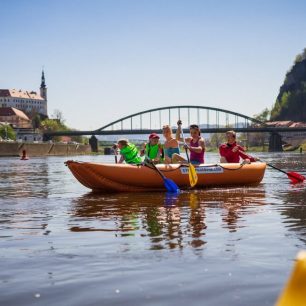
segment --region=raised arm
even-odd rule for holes
[[[181,136],[182,129],[181,126],[182,124],[181,120],[178,120],[177,125],[176,136],[176,140],[183,142],[184,142],[184,140]]]

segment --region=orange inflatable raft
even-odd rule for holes
[[[106,192],[137,192],[157,190],[165,190],[163,179],[161,177],[155,169],[144,165],[114,164],[108,164],[74,161],[70,160],[65,163],[78,181],[85,186],[93,191]],[[230,163],[218,164],[203,164],[195,167],[198,177],[197,185],[193,188],[201,188],[209,186],[232,185],[247,185],[260,183],[264,175],[267,163],[257,162],[249,164]],[[160,164],[156,165],[166,178],[173,180],[181,189],[186,189],[190,188],[188,171],[189,171],[188,165],[170,164]]]

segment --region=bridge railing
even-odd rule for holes
[[[237,113],[217,108],[197,106],[174,106],[170,107],[166,107],[153,109],[133,114],[122,118],[100,128],[96,131],[109,130],[152,130],[156,130],[167,124],[176,129],[176,123],[179,118],[183,121],[183,127],[187,129],[190,124],[197,124],[202,128],[223,128],[221,127],[234,128],[249,127],[255,124],[265,125],[263,123],[253,118]]]

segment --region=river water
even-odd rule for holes
[[[286,175],[268,167],[261,185],[249,187],[213,188],[202,190],[184,191],[176,196],[162,192],[150,193],[94,194],[78,183],[64,164],[66,157],[45,157],[21,161],[16,158],[0,158],[0,283],[0,305],[187,305],[273,305],[289,275],[298,251],[306,248],[306,183],[292,185]],[[306,155],[297,153],[268,154],[261,153],[259,157],[285,170],[293,170],[306,176]],[[113,162],[112,156],[85,156],[73,158],[82,161]],[[216,154],[208,153],[205,161],[214,163],[219,159]]]

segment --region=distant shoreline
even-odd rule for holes
[[[78,155],[87,155],[91,154],[91,149],[90,145],[78,144],[53,143],[29,143],[25,142],[21,143],[17,142],[0,142],[0,157],[16,157],[21,156],[24,150],[26,151],[26,155],[30,157],[49,156],[57,156]]]

